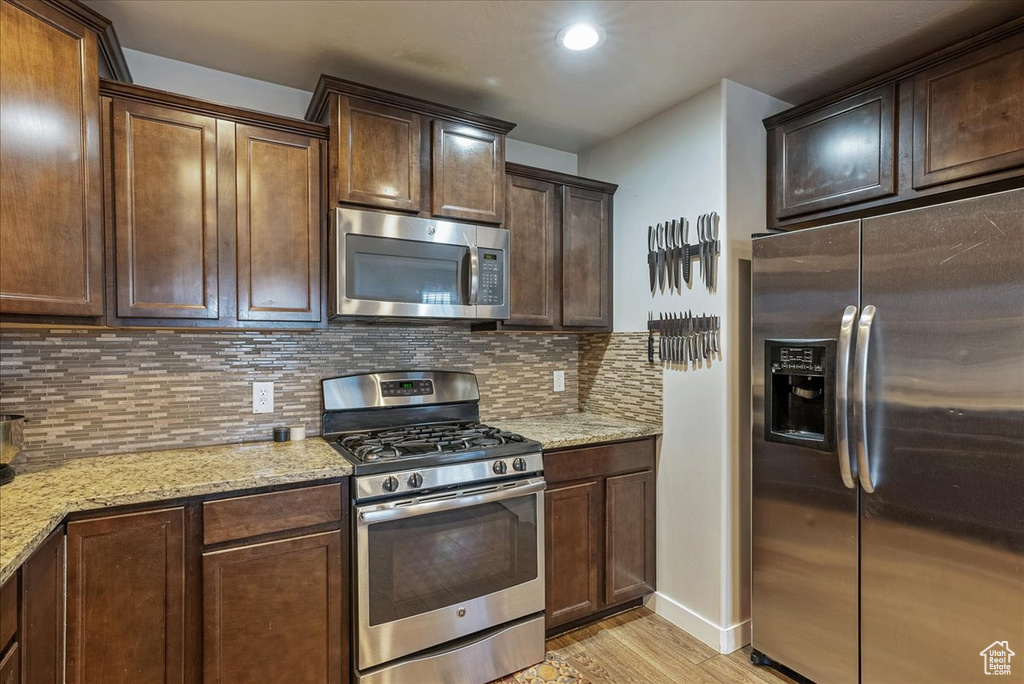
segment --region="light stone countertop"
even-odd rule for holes
[[[262,442],[72,459],[62,464],[33,472],[19,473],[12,482],[0,488],[0,583],[5,582],[69,513],[133,504],[153,502],[270,486],[343,477],[351,474],[352,466],[320,437],[303,441],[279,443]]]
[[[496,426],[540,442],[545,450],[573,447],[652,436],[661,434],[663,428],[659,425],[608,416],[590,412],[583,412],[536,418],[527,418],[503,421],[493,421]]]

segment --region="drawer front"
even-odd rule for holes
[[[0,653],[14,637],[17,629],[18,613],[18,604],[17,573],[0,588]]]
[[[810,213],[895,194],[895,84],[891,83],[787,122],[771,131],[769,170],[775,219]]]
[[[655,464],[655,437],[647,437],[637,440],[545,453],[544,459],[545,477],[549,483],[564,482],[642,470],[653,469]]]
[[[340,484],[330,484],[206,502],[203,505],[203,530],[204,544],[213,544],[340,521],[342,517],[342,493]]]
[[[914,185],[916,189],[959,180],[1024,165],[1024,32],[965,56],[917,74],[914,79]]]

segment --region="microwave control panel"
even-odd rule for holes
[[[417,396],[425,396],[434,394],[433,384],[431,380],[411,379],[406,380],[384,381],[380,383],[381,396],[386,397]]]
[[[480,248],[478,252],[479,256],[479,286],[477,304],[487,306],[504,304],[504,263],[503,252],[499,250]]]

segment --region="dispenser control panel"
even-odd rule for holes
[[[772,348],[771,368],[773,372],[809,374],[819,374],[824,372],[826,362],[825,358],[826,350],[824,346],[780,346]]]

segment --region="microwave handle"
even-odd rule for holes
[[[477,244],[471,244],[469,248],[470,276],[470,287],[468,304],[476,306],[479,294],[479,254]]]
[[[526,481],[522,484],[503,487],[499,489],[477,494],[470,493],[460,496],[438,498],[437,500],[367,511],[359,513],[359,523],[364,525],[401,519],[473,505],[499,501],[545,491],[546,485],[544,480],[538,478]]]

